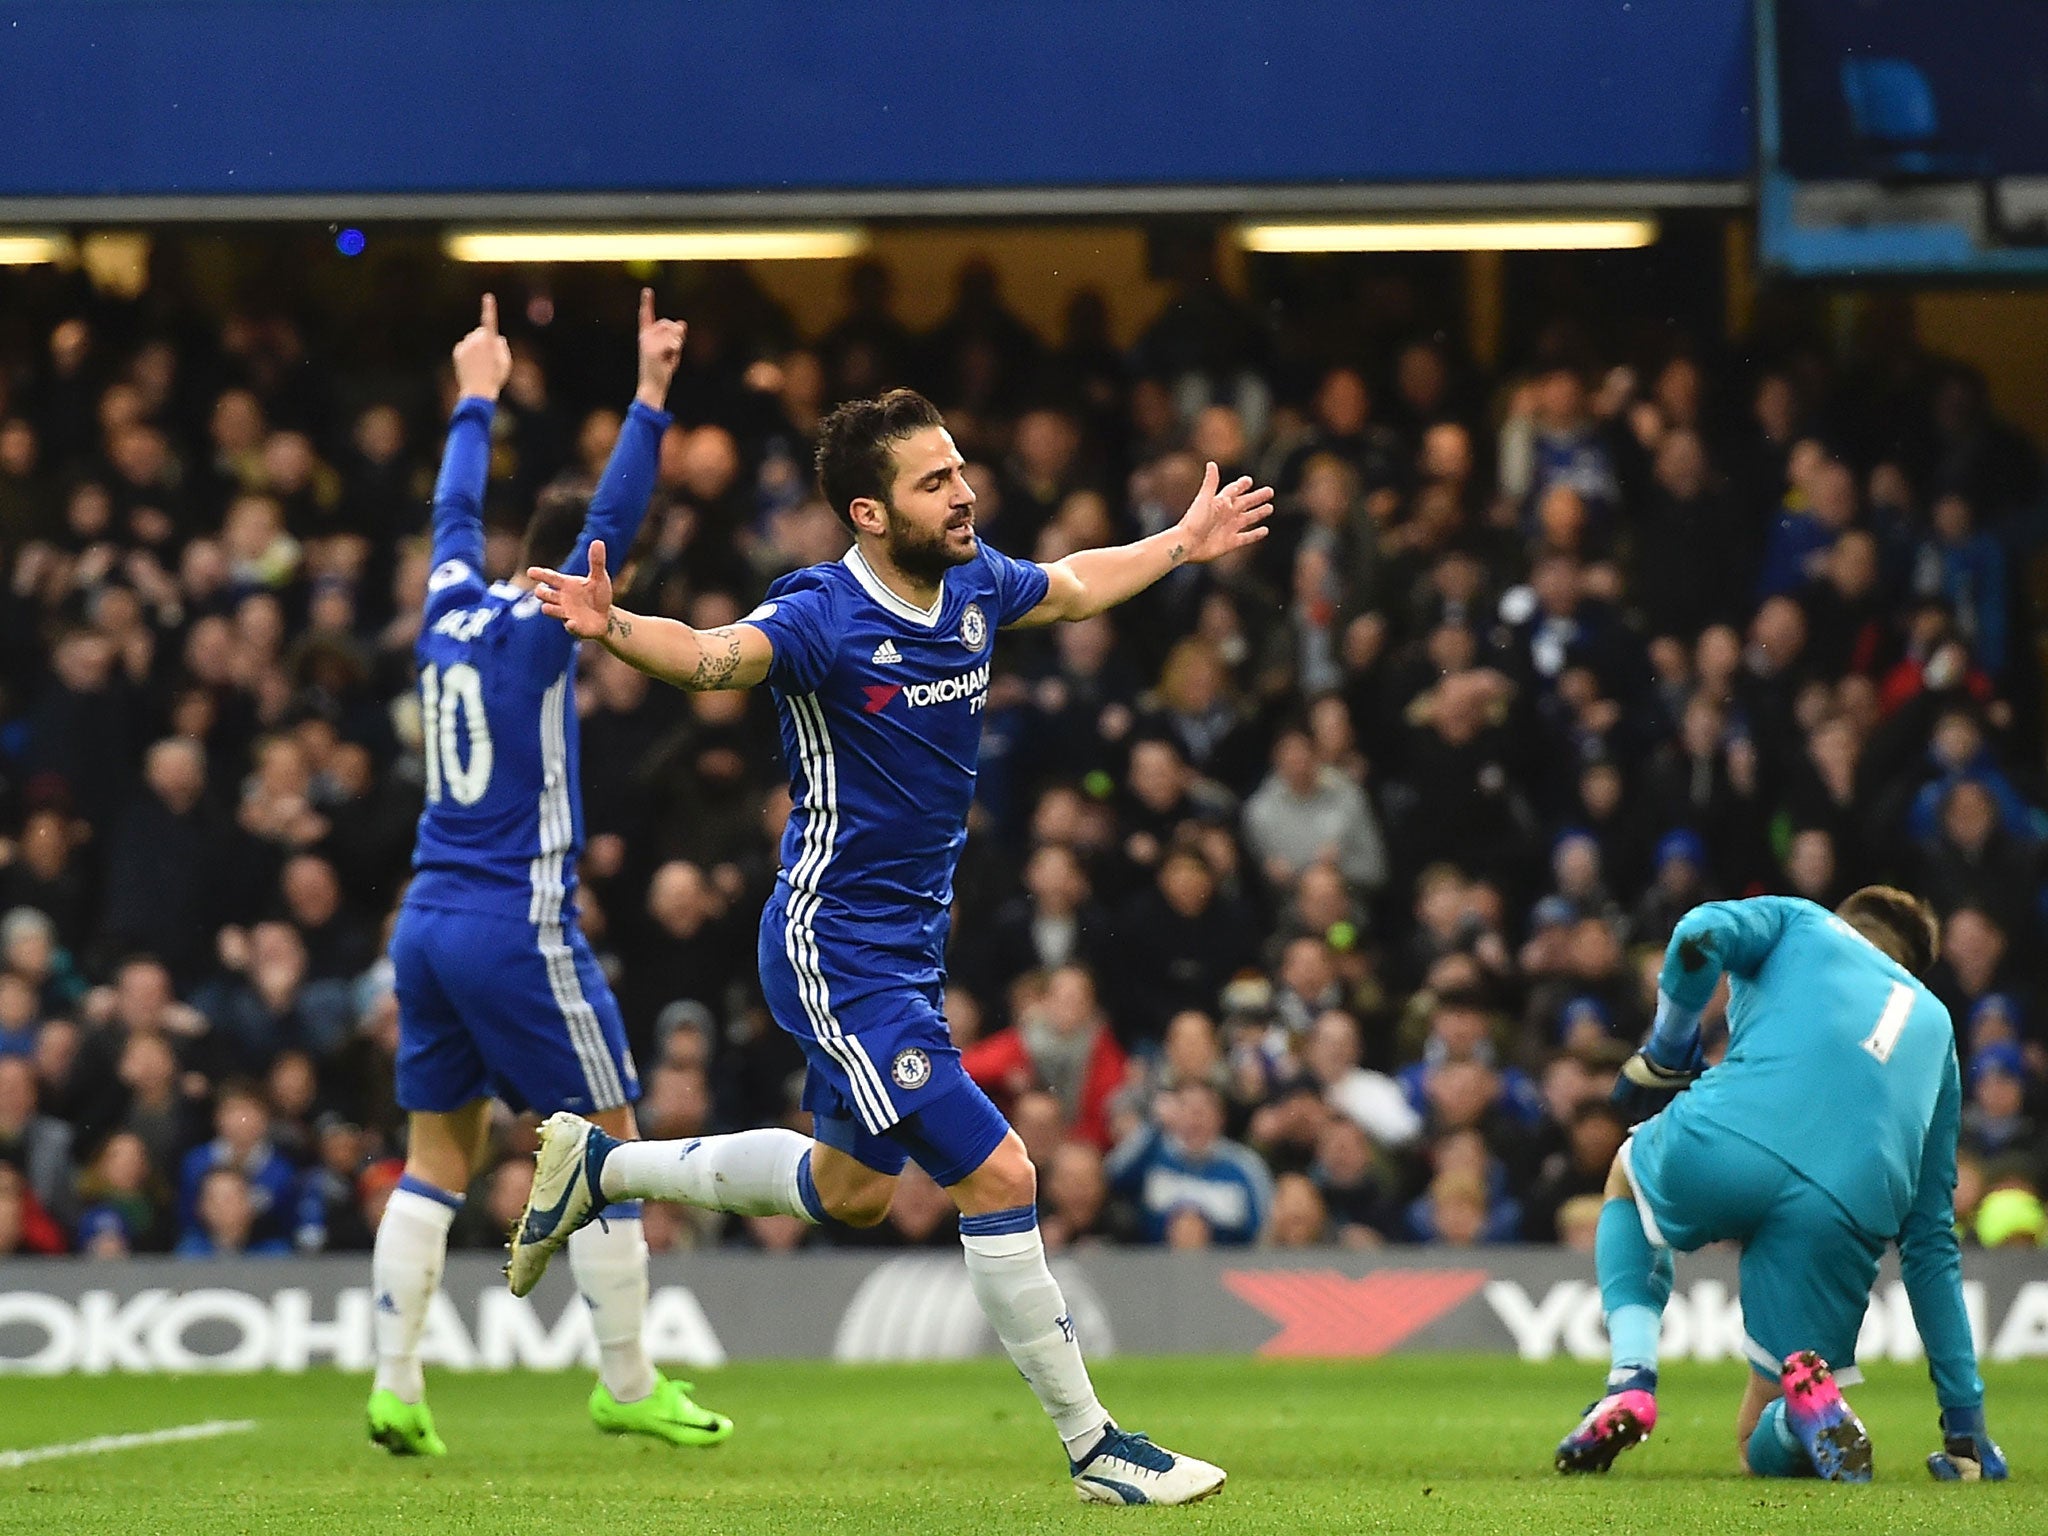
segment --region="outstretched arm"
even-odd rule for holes
[[[488,474],[491,426],[496,402],[510,373],[510,348],[498,330],[495,297],[488,293],[482,296],[479,325],[463,337],[452,351],[459,398],[451,419],[433,501],[432,569],[438,572],[452,561],[463,562],[479,578],[483,567],[484,535],[482,512]]]
[[[587,569],[588,549],[593,541],[602,540],[615,549],[630,550],[647,509],[656,479],[660,442],[671,420],[664,406],[687,333],[683,322],[656,318],[652,289],[641,290],[638,335],[638,385],[609,462],[593,494],[582,535],[563,565],[564,571],[582,575]]]
[[[528,568],[544,613],[562,621],[572,636],[599,641],[606,649],[639,670],[691,692],[753,687],[767,678],[773,648],[765,632],[752,624],[738,623],[703,632],[671,619],[634,615],[611,605],[612,588],[603,541],[590,544],[588,575],[568,574],[539,567]]]
[[[1220,489],[1217,464],[1208,463],[1202,488],[1177,526],[1136,542],[1116,547],[1079,551],[1044,567],[1050,584],[1044,598],[1012,627],[1027,628],[1091,617],[1129,600],[1184,563],[1204,563],[1263,539],[1269,530],[1261,525],[1270,512],[1273,494],[1271,487],[1255,487],[1248,476]]]

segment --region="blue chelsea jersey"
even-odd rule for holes
[[[1036,608],[1050,585],[1043,567],[1009,558],[982,544],[977,557],[946,572],[935,605],[921,610],[885,587],[856,549],[839,562],[810,567],[780,578],[746,622],[764,631],[774,648],[769,675],[791,777],[793,811],[783,837],[775,904],[824,951],[827,967],[843,976],[893,985],[931,985],[941,976],[954,874],[967,832],[996,631]]]
[[[535,596],[509,583],[486,584],[482,573],[484,532],[481,518],[492,410],[490,402],[473,398],[460,402],[453,419],[435,500],[433,567],[416,654],[427,800],[418,827],[408,904],[461,911],[496,910],[546,926],[574,921],[575,861],[583,843],[574,675],[575,642],[560,622],[544,615]],[[593,538],[605,539],[615,566],[622,565],[652,493],[659,443],[670,418],[635,402],[598,487],[580,538],[560,569],[582,573]]]

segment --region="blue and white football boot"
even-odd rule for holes
[[[1079,1462],[1070,1462],[1071,1475],[1078,1497],[1084,1502],[1124,1505],[1175,1505],[1195,1503],[1222,1491],[1227,1473],[1211,1464],[1160,1448],[1141,1433],[1125,1431],[1111,1423],[1096,1446]]]
[[[512,1294],[524,1297],[537,1285],[554,1253],[564,1246],[573,1233],[590,1222],[608,1203],[601,1190],[599,1173],[606,1155],[620,1143],[587,1120],[567,1112],[557,1112],[542,1123],[533,1186],[522,1215],[510,1236],[507,1275]]]

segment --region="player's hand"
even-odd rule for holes
[[[1696,1043],[1694,1060],[1681,1068],[1667,1067],[1655,1061],[1645,1048],[1631,1055],[1623,1065],[1610,1096],[1611,1102],[1631,1124],[1649,1118],[1668,1106],[1677,1093],[1689,1086],[1705,1068]]]
[[[1981,1408],[1970,1410],[1943,1410],[1940,1421],[1944,1439],[1944,1449],[1927,1457],[1928,1470],[1939,1481],[2005,1481],[2008,1476],[2008,1467],[2001,1449],[1988,1435],[1983,1412]]]
[[[656,318],[654,291],[645,287],[641,290],[638,329],[639,380],[636,398],[656,409],[664,408],[668,392],[679,363],[687,329],[682,321]]]
[[[508,341],[499,333],[495,296],[487,292],[482,298],[479,324],[459,341],[453,349],[453,364],[460,396],[497,400],[511,373],[512,360]]]
[[[593,539],[589,549],[589,575],[583,576],[568,575],[548,568],[528,567],[527,576],[536,583],[535,593],[545,614],[561,621],[570,633],[580,639],[603,638],[611,622],[612,584],[606,565],[605,542]]]
[[[1256,487],[1248,475],[1219,488],[1219,469],[1212,461],[1207,464],[1203,485],[1176,528],[1175,563],[1205,563],[1264,539],[1269,530],[1260,524],[1270,515],[1274,493],[1271,487]]]

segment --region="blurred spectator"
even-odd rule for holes
[[[289,1247],[298,1191],[298,1175],[271,1142],[269,1115],[260,1093],[247,1082],[233,1081],[221,1088],[214,1115],[215,1140],[192,1150],[184,1160],[179,1181],[179,1212],[183,1243],[198,1232],[213,1233],[215,1223],[199,1211],[204,1184],[213,1172],[225,1169],[237,1175],[234,1193],[221,1195],[222,1217],[239,1217],[245,1240],[276,1241]]]
[[[1306,731],[1289,729],[1278,735],[1272,752],[1273,772],[1244,805],[1244,831],[1247,847],[1274,888],[1290,888],[1308,866],[1321,862],[1333,863],[1348,883],[1367,892],[1377,892],[1388,880],[1387,852],[1376,820],[1363,792],[1336,768],[1318,765],[1312,739]]]
[[[43,911],[30,907],[15,907],[0,918],[0,967],[32,988],[34,1004],[43,1015],[64,1013],[74,1008],[88,990],[87,983],[78,970],[73,956],[62,946],[58,927]]]
[[[2008,658],[2008,580],[2004,553],[1996,539],[1976,527],[1976,513],[1966,496],[1952,493],[1937,500],[1932,510],[1932,532],[1916,554],[1912,582],[1916,595],[1943,599],[1954,616],[1957,630],[1977,661],[1994,677],[2004,672]]]
[[[219,885],[229,833],[201,802],[206,789],[206,758],[196,743],[184,738],[167,738],[148,749],[144,770],[145,793],[130,804],[113,833],[106,874],[107,904],[101,925],[105,943],[115,950],[148,950],[163,958],[180,977],[190,978],[200,965],[210,934],[226,914]]]
[[[141,1138],[128,1131],[109,1136],[78,1185],[78,1198],[83,1209],[78,1219],[78,1249],[95,1257],[119,1257],[142,1252],[164,1252],[171,1244],[169,1187],[153,1168]]]
[[[1320,1014],[1310,1028],[1302,1055],[1307,1071],[1331,1109],[1357,1124],[1376,1145],[1399,1150],[1412,1142],[1422,1133],[1423,1120],[1394,1079],[1361,1066],[1361,1038],[1356,1020],[1348,1013],[1333,1008]]]
[[[1110,916],[1094,898],[1087,872],[1075,850],[1063,844],[1048,842],[1033,848],[1023,870],[1023,893],[996,911],[980,948],[979,971],[985,988],[999,996],[1022,974],[1036,970],[1049,971],[1073,963],[1102,975],[1114,960],[1109,948]]]
[[[32,1057],[42,1020],[40,1003],[36,989],[27,980],[12,972],[0,973],[0,1057]]]
[[[0,842],[0,910],[8,914],[0,930],[0,948],[15,965],[16,913],[34,913],[45,946],[52,952],[78,945],[90,936],[91,888],[85,868],[76,855],[81,829],[53,807],[32,810],[24,819],[18,843]]]
[[[2044,1151],[2039,1128],[2026,1109],[2029,1079],[2025,1057],[2015,1045],[1995,1044],[1976,1050],[1969,1064],[1969,1096],[1964,1109],[1960,1146],[1984,1162],[2013,1161],[2038,1173],[2038,1160]]]
[[[55,1255],[68,1251],[63,1229],[42,1207],[19,1170],[10,1163],[0,1163],[0,1255]]]
[[[1142,1240],[1175,1246],[1242,1245],[1258,1240],[1272,1209],[1273,1183],[1265,1164],[1250,1148],[1224,1138],[1223,1097],[1207,1083],[1189,1083],[1162,1097],[1154,1119],[1118,1144],[1107,1165],[1112,1187],[1135,1204]]]
[[[1756,591],[1760,599],[1793,593],[1808,581],[1823,578],[1834,543],[1854,522],[1858,513],[1855,476],[1845,464],[1819,453],[1803,466],[1798,451],[1794,453],[1793,481],[1765,543],[1763,570]]]
[[[366,1135],[361,1129],[331,1112],[322,1116],[315,1127],[314,1163],[302,1176],[298,1199],[300,1243],[303,1247],[311,1233],[318,1232],[320,1246],[328,1251],[367,1252],[372,1245],[372,1228],[359,1202],[358,1186],[366,1160]]]
[[[1537,509],[1552,489],[1565,486],[1575,494],[1595,527],[1602,530],[1616,510],[1620,489],[1610,451],[1592,414],[1584,381],[1574,368],[1558,362],[1546,368],[1513,396],[1510,415],[1502,430],[1500,450],[1502,491],[1523,504],[1525,525],[1534,526]]]
[[[1558,1209],[1555,1216],[1556,1239],[1561,1245],[1575,1252],[1590,1254],[1594,1251],[1601,1213],[1605,1203],[1603,1195],[1581,1193],[1566,1200]]]
[[[1322,1195],[1313,1181],[1301,1173],[1282,1173],[1275,1182],[1272,1215],[1266,1238],[1275,1248],[1303,1248],[1319,1246],[1327,1241],[1328,1215]]]
[[[0,1160],[18,1169],[27,1181],[28,1188],[45,1212],[60,1223],[67,1222],[73,1209],[72,1160],[73,1128],[38,1111],[38,1083],[33,1063],[21,1055],[0,1056]]]
[[[1111,1099],[1124,1082],[1126,1061],[1100,1010],[1092,978],[1083,967],[1069,965],[1050,972],[1033,1003],[1021,1011],[1017,1024],[974,1044],[963,1053],[962,1064],[968,1075],[1002,1105],[1031,1088],[1049,1092],[1059,1104],[1062,1120],[1074,1137],[1106,1152],[1112,1143],[1108,1113]]]
[[[223,928],[219,940],[220,973],[195,993],[195,1001],[211,1022],[214,1036],[237,1070],[253,1073],[267,1071],[279,1050],[299,1047],[325,1057],[342,1044],[350,1024],[351,1001],[347,987],[337,981],[322,982],[309,978],[306,948],[295,927],[283,922],[260,922],[245,932],[238,928]]]
[[[1153,886],[1139,893],[1117,919],[1121,956],[1113,974],[1120,982],[1124,1044],[1156,1040],[1173,1013],[1210,1006],[1231,974],[1253,957],[1248,918],[1235,902],[1219,893],[1216,875],[1204,858],[1192,851],[1178,848],[1161,859]]]
[[[1688,829],[1675,829],[1658,840],[1653,859],[1654,873],[1650,887],[1639,901],[1629,926],[1636,942],[1663,945],[1683,913],[1711,897],[1706,880],[1707,855],[1701,839]]]
[[[1410,1206],[1407,1217],[1409,1235],[1416,1241],[1456,1246],[1510,1241],[1518,1236],[1523,1216],[1522,1205],[1508,1193],[1505,1170],[1476,1130],[1464,1127],[1445,1136],[1433,1145],[1433,1176],[1425,1193]]]
[[[1351,1247],[1372,1246],[1404,1235],[1400,1202],[1401,1173],[1375,1146],[1359,1123],[1341,1115],[1331,1117],[1322,1128],[1310,1174],[1321,1194],[1338,1242]]]
[[[175,1250],[181,1258],[202,1258],[287,1255],[292,1251],[290,1244],[281,1237],[261,1235],[258,1224],[258,1200],[248,1177],[236,1166],[224,1163],[205,1168],[194,1194],[192,1214]]]
[[[1523,1236],[1534,1241],[1565,1242],[1564,1209],[1576,1199],[1602,1197],[1614,1158],[1627,1132],[1619,1115],[1605,1103],[1584,1104],[1570,1120],[1568,1144],[1563,1151],[1552,1153],[1542,1165],[1526,1202]]]
[[[1067,1142],[1057,1149],[1044,1173],[1040,1200],[1041,1222],[1047,1248],[1057,1251],[1100,1242],[1109,1232],[1109,1184],[1102,1157],[1094,1147],[1080,1142]]]

